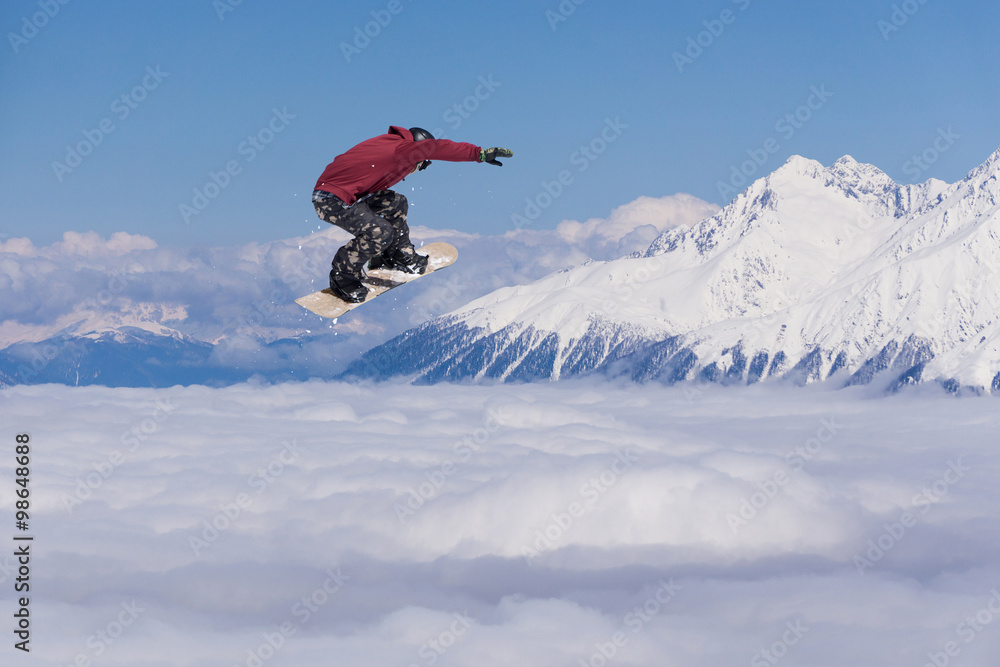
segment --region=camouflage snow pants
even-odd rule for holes
[[[338,250],[331,263],[333,271],[342,272],[359,277],[363,275],[364,267],[369,259],[386,251],[397,250],[405,255],[415,254],[406,220],[409,203],[404,196],[391,190],[383,190],[362,198],[349,207],[338,198],[321,191],[314,191],[313,202],[317,213],[321,219],[345,230],[355,237]]]

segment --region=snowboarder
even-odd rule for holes
[[[427,257],[417,253],[410,239],[406,220],[408,203],[404,196],[389,189],[409,175],[427,168],[432,160],[485,162],[502,167],[497,157],[512,157],[512,151],[502,148],[481,148],[472,144],[436,139],[426,130],[416,127],[409,129],[392,126],[387,133],[362,142],[337,157],[326,168],[316,183],[312,198],[317,213],[322,220],[335,225],[354,235],[333,257],[329,288],[344,301],[359,303],[365,300],[369,289],[362,283],[366,261],[370,268],[387,268],[422,275],[427,265]]]

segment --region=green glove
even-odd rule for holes
[[[479,161],[484,162],[498,166],[504,166],[496,159],[499,157],[509,158],[513,156],[513,152],[508,149],[502,148],[493,147],[485,149],[481,148],[480,152]]]

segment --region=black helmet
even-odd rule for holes
[[[417,127],[412,127],[410,131],[415,142],[417,142],[429,139],[434,139],[433,135],[425,129]],[[418,170],[424,170],[431,164],[431,160],[424,160],[417,164]]]
[[[417,127],[414,127],[409,130],[413,137],[414,141],[421,141],[429,139],[434,139],[433,135],[425,129]]]

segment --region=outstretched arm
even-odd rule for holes
[[[404,160],[409,164],[414,164],[424,160],[463,161],[477,161],[502,166],[497,157],[509,158],[514,154],[509,149],[501,148],[482,148],[472,144],[463,142],[455,142],[444,139],[429,139],[411,144],[405,147]]]
[[[405,162],[412,164],[425,160],[438,160],[459,162],[464,161],[478,161],[480,150],[478,146],[468,143],[451,141],[444,139],[428,139],[420,142],[410,143],[401,147],[396,154],[402,156]]]

